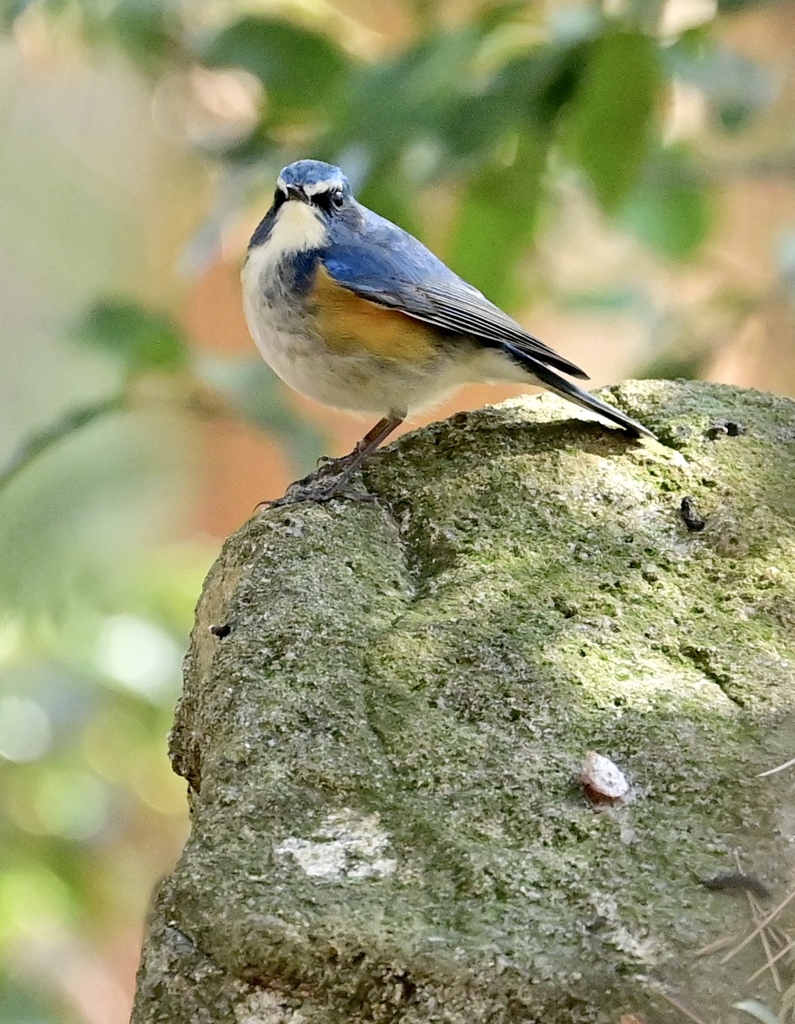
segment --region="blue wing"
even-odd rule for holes
[[[583,380],[588,376],[577,366],[522,329],[520,325],[454,273],[413,236],[356,203],[348,217],[333,217],[330,229],[329,247],[320,253],[320,259],[330,275],[338,284],[362,297],[449,332],[476,339],[485,345],[502,348],[509,354],[529,357]]]

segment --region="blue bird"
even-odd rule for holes
[[[305,496],[323,499],[341,493],[358,466],[408,417],[468,382],[517,382],[539,385],[603,416],[635,437],[654,435],[641,424],[565,379],[556,371],[587,380],[585,372],[541,342],[446,266],[412,235],[358,203],[343,172],[338,167],[306,158],[286,166],[279,176],[272,206],[252,234],[242,274],[245,313],[249,329],[264,359],[285,382],[302,394],[328,406],[382,417],[339,465],[342,471],[328,488]]]

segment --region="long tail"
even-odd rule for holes
[[[544,387],[560,395],[570,401],[599,414],[608,420],[620,426],[634,437],[644,436],[654,438],[654,434],[640,423],[588,392],[567,380],[536,359],[528,356],[510,344],[503,343],[502,348]]]

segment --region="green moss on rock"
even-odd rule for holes
[[[206,583],[186,664],[185,688],[172,737],[173,764],[190,782],[194,824],[183,858],[158,892],[133,1021],[335,1024],[362,1021],[617,1024],[621,1013],[647,1013],[655,1022],[682,1019],[655,993],[668,987],[714,1024],[733,1020],[730,1004],[748,993],[772,1000],[765,976],[747,993],[743,981],[761,962],[753,946],[725,968],[714,958],[693,961],[697,948],[749,924],[745,900],[707,891],[698,880],[734,869],[733,851],[779,895],[791,879],[795,822],[783,808],[793,792],[788,776],[756,779],[757,773],[789,757],[795,744],[795,403],[772,396],[695,382],[631,382],[610,390],[609,399],[656,431],[663,444],[635,442],[597,423],[570,420],[571,407],[551,398],[518,400],[439,423],[407,436],[372,460],[363,480],[378,504],[299,505],[261,512],[229,540]],[[610,757],[632,778],[635,802],[597,812],[585,797],[577,774],[589,749]],[[680,509],[688,497],[700,530],[687,527]],[[230,628],[222,639],[209,631],[220,623]]]

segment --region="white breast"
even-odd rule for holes
[[[497,353],[472,350],[441,351],[436,359],[414,366],[367,353],[355,355],[330,351],[313,326],[311,315],[302,308],[300,297],[285,291],[279,269],[285,257],[322,247],[326,240],[326,228],[320,215],[305,203],[288,200],[280,209],[268,240],[250,249],[242,274],[245,315],[249,329],[261,355],[282,380],[301,394],[332,407],[382,416],[391,413],[404,414],[432,404],[468,380],[515,379],[510,361]]]
[[[284,203],[278,211],[275,223],[268,239],[250,250],[243,273],[244,287],[247,280],[254,278],[264,284],[275,275],[278,265],[286,256],[319,248],[326,242],[326,227],[319,212],[305,203],[295,200],[291,200]]]
[[[279,272],[280,266],[287,257],[323,246],[326,238],[326,228],[319,213],[307,204],[289,199],[280,208],[269,237],[262,243],[250,249],[242,271],[243,305],[249,330],[262,356],[280,377],[297,390],[307,393],[295,380],[294,363],[309,355],[316,346],[307,335],[306,325],[296,298],[285,294]]]

